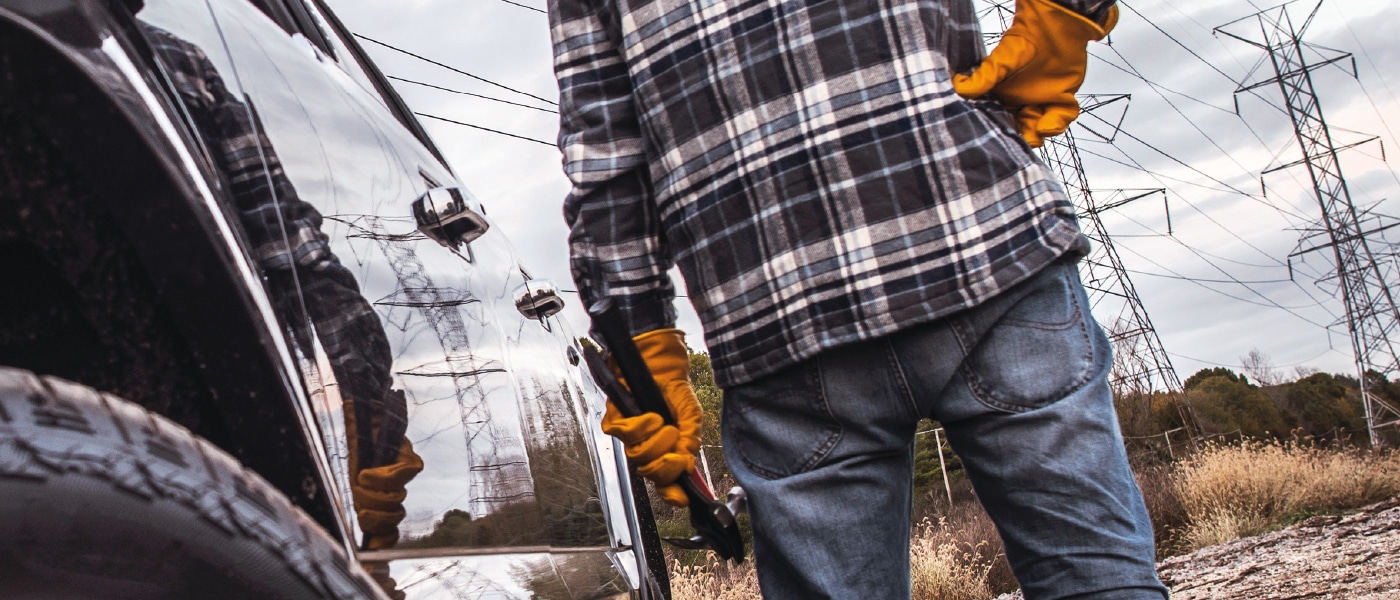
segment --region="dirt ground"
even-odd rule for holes
[[[1159,564],[1159,574],[1171,591],[1173,600],[1236,599],[1261,600],[1312,599],[1359,600],[1400,600],[1400,497],[1342,516],[1317,516],[1284,530],[1238,540],[1168,559]],[[1019,594],[1001,596],[1000,600],[1020,599]]]
[[[1234,541],[1165,560],[1159,566],[1160,577],[1171,589],[1174,600],[1229,598],[1268,599],[1332,599],[1363,600],[1400,599],[1400,499],[1393,499],[1345,516],[1318,516],[1284,530]]]

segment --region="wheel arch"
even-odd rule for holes
[[[328,479],[294,363],[252,264],[236,239],[237,220],[222,212],[224,187],[159,81],[149,76],[152,57],[126,14],[97,3],[62,0],[42,3],[0,2],[0,107],[31,128],[30,142],[18,143],[12,135],[0,140],[0,157],[43,151],[62,155],[45,165],[72,169],[61,181],[4,181],[8,174],[0,170],[0,185],[10,185],[17,215],[51,198],[42,191],[55,186],[87,189],[68,212],[32,226],[26,235],[46,237],[38,250],[80,246],[85,233],[100,229],[113,247],[99,262],[115,261],[130,278],[87,284],[88,293],[81,293],[72,282],[94,272],[74,265],[60,269],[72,292],[32,289],[38,284],[15,287],[40,296],[28,300],[72,307],[98,335],[109,346],[162,343],[188,353],[169,365],[137,364],[143,352],[102,352],[86,360],[118,362],[107,370],[140,369],[148,379],[180,380],[160,412],[202,422],[199,432],[263,476],[335,536],[344,540],[344,523],[327,491]],[[95,301],[155,306],[151,330],[131,333],[136,339],[113,339],[121,314],[94,306]],[[11,230],[9,255],[0,251],[0,261],[32,258],[35,244],[22,244]],[[0,263],[0,273],[23,273],[15,263]],[[160,399],[133,399],[150,406]],[[151,388],[158,394],[161,381],[151,381]]]

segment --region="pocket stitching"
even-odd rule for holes
[[[966,360],[958,367],[958,371],[964,378],[975,400],[991,408],[1014,413],[1024,413],[1046,407],[1065,397],[1079,389],[1091,380],[1094,372],[1093,363],[1095,350],[1078,292],[1070,286],[1069,297],[1074,306],[1074,311],[1064,327],[1049,328],[1039,327],[1031,327],[1048,331],[1066,330],[1078,324],[1079,332],[1084,341],[1086,349],[1081,359],[1086,366],[1076,378],[1056,391],[1046,394],[1048,402],[1037,403],[1033,406],[1025,406],[996,399],[1002,395],[993,390],[986,384],[984,379],[968,368]],[[1007,319],[1022,323],[1033,323],[1020,319]],[[966,342],[962,342],[963,346],[967,347]]]
[[[756,463],[750,456],[743,443],[736,443],[739,455],[747,467],[755,473],[770,480],[799,474],[809,471],[829,455],[843,437],[843,429],[832,413],[826,397],[825,387],[822,378],[819,358],[815,362],[817,399],[820,404],[820,410],[827,418],[830,426],[822,429],[835,429],[827,434],[825,441],[812,450],[808,459],[783,472],[777,471]],[[749,412],[750,409],[739,408],[738,412]]]

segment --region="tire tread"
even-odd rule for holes
[[[0,479],[17,478],[41,483],[60,476],[75,474],[109,483],[115,493],[130,494],[146,500],[162,499],[178,503],[229,537],[253,541],[269,551],[321,598],[381,597],[378,588],[333,538],[261,477],[238,463],[233,457],[179,425],[130,402],[75,383],[14,368],[0,367]]]

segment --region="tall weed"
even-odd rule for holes
[[[739,565],[720,562],[712,554],[705,563],[700,565],[686,565],[679,561],[672,561],[670,571],[672,596],[673,600],[757,600],[761,598],[757,577],[751,559]]]
[[[988,576],[995,564],[995,557],[990,559],[985,556],[988,542],[984,540],[971,545],[961,540],[965,530],[952,528],[945,518],[935,523],[926,519],[920,525],[911,543],[912,600],[979,600],[995,596],[988,582]]]
[[[1338,511],[1362,506],[1400,494],[1400,460],[1393,454],[1330,449],[1294,442],[1273,442],[1246,441],[1235,445],[1211,444],[1178,464],[1174,470],[1175,486],[1188,521],[1179,541],[1184,552],[1275,529],[1308,514]]]
[[[916,529],[911,542],[911,578],[913,600],[982,600],[996,595],[988,577],[999,564],[1004,564],[999,543],[993,545],[984,538],[970,543],[970,533],[978,529],[952,525],[946,518],[935,522],[925,519]],[[721,563],[711,556],[703,565],[689,565],[674,560],[671,569],[672,596],[676,600],[756,600],[761,597],[752,561],[739,565]],[[993,530],[992,540],[997,541]]]

